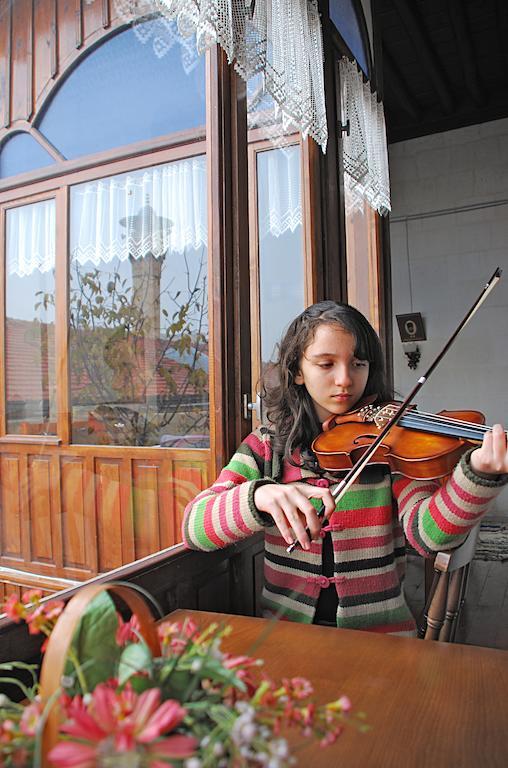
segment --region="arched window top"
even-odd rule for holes
[[[5,178],[26,172],[32,171],[52,164],[54,160],[48,152],[29,134],[25,132],[16,132],[10,136],[0,148],[0,178]]]
[[[129,28],[108,39],[79,62],[54,95],[38,124],[39,130],[65,157],[69,159],[205,125],[205,77],[204,56],[190,56],[189,40],[180,38],[175,24],[163,50],[159,50],[151,39],[156,33],[157,18]]]
[[[333,22],[351,51],[356,60],[366,76],[369,77],[369,55],[365,48],[365,44],[361,29],[357,11],[353,0],[330,0],[329,9],[330,18]]]

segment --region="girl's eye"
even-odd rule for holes
[[[369,365],[368,361],[364,361],[358,360],[354,362],[354,366],[358,368],[364,368],[368,366]]]
[[[325,363],[320,363],[318,364],[320,368],[322,368],[326,369],[331,367],[332,365],[332,363],[330,362],[323,362]]]

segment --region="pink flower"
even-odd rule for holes
[[[36,730],[40,719],[42,715],[42,706],[40,701],[36,699],[24,709],[20,722],[20,729],[22,733],[28,736],[35,736]]]
[[[171,652],[179,655],[183,652],[192,638],[196,643],[196,637],[199,630],[198,625],[192,619],[188,619],[182,623],[180,622],[162,622],[158,627],[158,632],[160,641],[163,646],[168,646]]]
[[[50,762],[58,768],[87,768],[94,765],[98,755],[109,749],[112,755],[132,752],[150,755],[183,758],[194,754],[197,743],[194,738],[177,734],[161,739],[163,735],[175,729],[183,721],[186,711],[175,699],[160,703],[161,691],[155,687],[137,695],[128,683],[123,691],[116,691],[112,684],[101,683],[95,689],[87,705],[79,695],[67,703],[66,710],[69,719],[61,728],[61,732],[80,741],[69,740],[58,745],[49,754]]]
[[[120,614],[118,614],[118,621],[119,625],[116,634],[116,643],[121,647],[131,642],[134,643],[139,642],[140,623],[138,618],[134,613],[128,622],[124,622]]]
[[[17,623],[21,622],[21,620],[25,618],[26,612],[26,607],[20,602],[15,594],[11,594],[2,606],[4,611],[10,619]]]
[[[294,677],[290,679],[284,679],[283,683],[287,690],[288,695],[294,699],[299,700],[306,699],[314,693],[313,687],[308,679],[301,677]]]

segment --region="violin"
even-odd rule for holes
[[[485,434],[490,428],[485,425],[485,417],[481,412],[473,410],[463,411],[442,411],[437,414],[424,413],[411,409],[405,413],[383,438],[369,458],[369,464],[387,464],[391,470],[413,479],[436,479],[448,475],[468,448],[481,443]],[[321,469],[333,472],[352,469],[377,438],[384,427],[397,413],[401,403],[392,402],[376,406],[369,404],[343,416],[336,416],[323,425],[325,430],[312,442],[312,450]]]

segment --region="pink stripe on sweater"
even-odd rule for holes
[[[296,592],[299,594],[304,594],[314,599],[318,594],[321,588],[317,580],[309,581],[305,578],[293,575],[286,572],[280,572],[272,568],[266,560],[264,571],[266,580],[270,584]],[[294,599],[298,599],[297,594]]]
[[[238,487],[233,490],[232,505],[233,517],[236,524],[240,531],[242,531],[248,535],[254,534],[254,530],[247,525],[243,519],[242,514],[240,509],[241,501],[241,487]],[[245,499],[245,504],[247,504],[247,499]]]
[[[473,504],[485,504],[489,502],[493,496],[485,497],[472,494],[459,486],[455,479],[454,480],[453,475],[450,479],[450,484],[457,496],[464,501]]]
[[[442,490],[442,498],[447,508],[455,514],[459,518],[468,521],[475,520],[478,516],[482,514],[484,506],[488,501],[484,499],[471,503],[481,503],[482,507],[481,509],[471,512],[467,512],[458,507],[451,497],[445,486]]]
[[[222,530],[227,537],[229,541],[236,541],[238,537],[231,529],[228,524],[227,520],[226,505],[226,496],[221,496],[219,504],[219,522]]]
[[[340,552],[357,549],[364,549],[385,546],[393,542],[393,536],[391,532],[387,534],[376,536],[366,536],[362,538],[335,540],[333,543],[334,551]]]
[[[260,440],[254,433],[250,433],[244,440],[245,444],[249,446],[253,452],[259,456],[263,456],[265,460],[269,460],[272,455],[272,451],[271,444],[267,441]]]
[[[429,502],[428,509],[429,513],[437,526],[442,532],[448,535],[466,534],[471,527],[473,527],[474,522],[474,518],[470,518],[471,525],[461,526],[452,523],[443,516],[433,499]]]
[[[390,589],[399,585],[399,582],[395,571],[391,570],[384,573],[374,575],[355,578],[346,578],[340,585],[340,592],[342,596],[367,595],[376,593]]]
[[[211,499],[205,509],[203,519],[203,526],[206,535],[214,545],[220,548],[225,547],[227,542],[223,541],[218,535],[213,525],[212,512],[214,501],[214,499]]]

